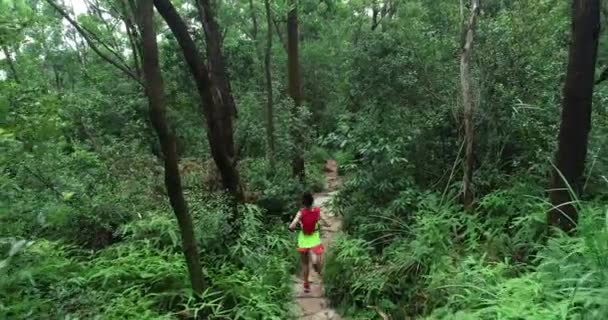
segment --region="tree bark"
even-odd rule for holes
[[[221,47],[222,40],[220,35],[219,28],[215,19],[213,9],[208,0],[197,0],[199,14],[205,34],[207,47],[207,54],[209,62],[209,68],[211,79],[211,83],[215,85],[220,90],[222,107],[226,116],[231,118],[226,123],[232,126],[232,117],[236,117],[236,106],[231,91],[230,81],[228,76]],[[227,134],[232,135],[231,129]]]
[[[206,38],[207,52],[212,88],[215,93],[216,100],[214,101],[215,111],[221,124],[221,128],[222,144],[225,161],[218,167],[222,176],[225,188],[239,201],[243,200],[239,174],[237,168],[238,162],[238,158],[235,151],[233,120],[237,115],[237,111],[231,90],[231,87],[221,47],[222,41],[218,25],[215,19],[213,9],[208,0],[197,0],[198,8]]]
[[[563,92],[561,123],[558,139],[558,148],[556,156],[556,167],[552,176],[550,198],[553,208],[548,212],[547,221],[549,226],[556,226],[567,232],[572,232],[576,226],[578,219],[578,213],[573,202],[580,191],[587,152],[588,137],[591,127],[591,112],[596,60],[600,27],[600,15],[599,0],[572,0],[572,18],[571,33],[572,38],[569,49],[569,58],[566,79]]]
[[[371,30],[373,31],[377,28],[378,24],[379,20],[378,22],[379,9],[377,0],[374,0],[372,3],[372,21]]]
[[[12,74],[13,80],[17,83],[21,82],[20,81],[19,77],[10,52],[6,46],[2,46],[2,50]]]
[[[207,134],[213,159],[222,177],[222,185],[236,201],[242,201],[243,197],[234,149],[233,128],[232,119],[235,114],[234,102],[230,93],[229,83],[223,82],[222,78],[226,75],[222,69],[223,61],[213,63],[211,73],[203,62],[200,54],[193,40],[188,32],[188,28],[170,0],[154,0],[154,4],[158,11],[166,22],[177,40],[182,50],[184,57],[197,86],[198,93],[202,100],[201,108],[207,122]],[[209,53],[219,49],[218,33],[213,31],[209,36],[205,31],[208,38],[208,45],[218,45],[214,48],[209,48]],[[216,31],[217,25],[208,21]],[[217,54],[209,59],[218,59]],[[219,84],[212,81],[219,79]]]
[[[302,103],[301,89],[299,67],[299,49],[297,7],[297,0],[290,0],[290,9],[288,13],[287,23],[288,69],[288,88],[289,94],[294,103],[293,116],[297,122],[300,107]],[[292,136],[295,146],[292,157],[292,171],[293,175],[298,177],[303,182],[305,178],[305,173],[304,160],[302,156],[302,146],[303,142],[302,135],[297,128],[297,126],[292,126]]]
[[[145,84],[145,90],[149,103],[149,113],[154,128],[158,136],[164,158],[165,183],[172,208],[176,216],[181,233],[182,241],[182,247],[186,260],[192,288],[196,294],[202,294],[204,287],[204,280],[191,217],[190,217],[187,204],[183,194],[178,164],[178,158],[176,150],[176,141],[167,124],[165,112],[164,87],[159,63],[158,50],[153,20],[153,7],[152,2],[145,0],[139,0],[138,7],[139,24],[142,36],[143,51],[143,68]]]
[[[471,208],[474,196],[472,190],[472,181],[474,161],[474,125],[473,121],[474,103],[472,95],[470,67],[475,30],[477,18],[479,14],[479,0],[472,0],[471,14],[465,30],[465,37],[463,45],[460,64],[464,119],[464,135],[465,147],[463,185],[463,203],[466,210]]]
[[[266,118],[266,125],[269,161],[271,169],[274,173],[276,166],[276,156],[274,126],[273,94],[271,67],[272,43],[273,34],[272,27],[273,23],[272,16],[272,12],[270,6],[270,0],[265,0],[265,7],[267,19],[267,37],[265,54],[264,59],[264,67],[266,82],[267,99]]]

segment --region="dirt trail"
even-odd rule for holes
[[[329,306],[329,302],[325,297],[322,286],[322,281],[318,274],[314,272],[311,265],[310,279],[311,283],[311,289],[310,293],[304,293],[302,280],[300,276],[294,276],[294,281],[293,289],[295,302],[298,308],[297,313],[297,318],[305,320],[342,320],[341,316]],[[315,198],[315,205],[321,207],[321,212],[322,218],[327,224],[321,224],[321,234],[323,243],[327,249],[331,245],[335,233],[341,230],[342,220],[329,211],[329,201],[335,193],[335,189],[340,185],[340,179],[338,175],[337,164],[335,160],[328,160],[325,165],[326,179],[326,192],[313,195]]]

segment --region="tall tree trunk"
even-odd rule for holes
[[[204,287],[204,280],[198,251],[194,234],[192,220],[189,214],[187,204],[183,194],[178,164],[178,158],[176,150],[176,140],[167,123],[165,112],[164,87],[159,64],[158,49],[153,20],[153,6],[151,1],[145,0],[139,0],[138,5],[139,24],[142,36],[143,54],[143,68],[145,84],[145,90],[149,103],[149,113],[154,128],[158,136],[164,158],[165,182],[171,205],[176,216],[181,233],[182,241],[182,247],[186,260],[193,291],[197,294],[202,294]]]
[[[237,169],[237,160],[234,154],[234,147],[232,117],[235,113],[234,103],[229,92],[229,84],[213,82],[211,77],[222,79],[222,64],[215,63],[212,73],[207,69],[196,46],[189,33],[186,25],[172,3],[168,0],[154,0],[154,4],[176,38],[182,50],[184,57],[197,86],[198,92],[202,100],[201,108],[207,122],[207,133],[212,156],[222,178],[223,187],[238,201],[243,201],[243,194]],[[213,37],[212,45],[219,44],[216,33]],[[217,55],[209,58],[215,59]],[[210,51],[216,50],[210,48]]]
[[[206,38],[207,52],[212,88],[215,93],[216,98],[215,105],[216,114],[221,125],[221,134],[223,138],[223,153],[226,154],[226,161],[222,163],[222,167],[218,164],[223,183],[224,188],[230,192],[232,196],[240,202],[243,198],[243,192],[241,188],[239,174],[237,169],[238,161],[238,157],[235,151],[233,120],[237,115],[236,107],[231,90],[231,87],[221,48],[222,38],[220,34],[218,25],[215,19],[213,9],[208,0],[197,0],[198,8]]]
[[[288,88],[289,94],[293,100],[294,104],[293,115],[295,120],[298,118],[299,111],[302,101],[299,67],[299,53],[298,44],[299,40],[297,10],[297,0],[290,0],[290,9],[288,13],[287,26],[288,58]],[[305,178],[305,173],[304,160],[302,156],[302,145],[303,143],[302,134],[297,128],[297,126],[293,126],[292,135],[295,147],[293,151],[292,168],[293,175],[298,177],[303,182]]]
[[[212,84],[216,86],[216,90],[220,90],[222,107],[224,115],[231,118],[227,122],[232,128],[232,117],[236,117],[236,106],[231,91],[230,83],[221,48],[222,41],[218,25],[215,19],[213,9],[208,0],[197,0],[199,13],[205,34],[210,75]],[[232,136],[232,131],[226,133]]]
[[[7,47],[8,46],[2,46],[2,50],[8,65],[11,71],[13,79],[16,83],[20,83],[19,77],[10,52]]]
[[[562,110],[558,149],[556,157],[556,169],[553,173],[551,184],[550,198],[553,208],[548,212],[547,221],[549,225],[556,226],[567,232],[573,231],[578,221],[578,213],[573,203],[574,199],[567,186],[571,186],[574,196],[579,195],[587,151],[588,135],[591,128],[591,112],[595,67],[600,27],[600,19],[599,0],[572,0],[572,17],[571,34],[572,38],[569,49],[569,58],[566,79],[563,91]]]
[[[268,155],[271,169],[274,173],[276,166],[275,136],[274,132],[273,97],[273,92],[271,68],[272,43],[273,33],[272,24],[273,26],[272,17],[272,12],[270,6],[270,0],[265,0],[265,7],[267,19],[267,37],[265,54],[264,59],[264,67],[266,82],[267,99],[266,118],[266,125],[268,149]]]
[[[469,20],[465,30],[465,34],[460,64],[462,93],[464,117],[464,135],[465,147],[463,185],[463,203],[465,208],[469,209],[472,205],[473,200],[472,183],[472,179],[474,167],[474,125],[473,121],[474,103],[472,95],[470,66],[476,23],[479,12],[479,0],[472,0],[471,5],[471,12]]]

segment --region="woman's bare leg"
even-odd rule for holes
[[[314,270],[320,275],[321,275],[323,259],[322,254],[318,254],[318,255],[315,254],[316,258],[312,260],[314,261],[313,266]]]
[[[308,252],[301,252],[301,265],[303,277],[304,284],[309,282],[309,257]]]

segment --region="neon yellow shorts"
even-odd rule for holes
[[[313,251],[315,254],[319,254],[323,252],[323,246],[321,240],[320,233],[318,230],[309,235],[305,235],[302,231],[299,232],[298,237],[298,251],[301,252]]]

